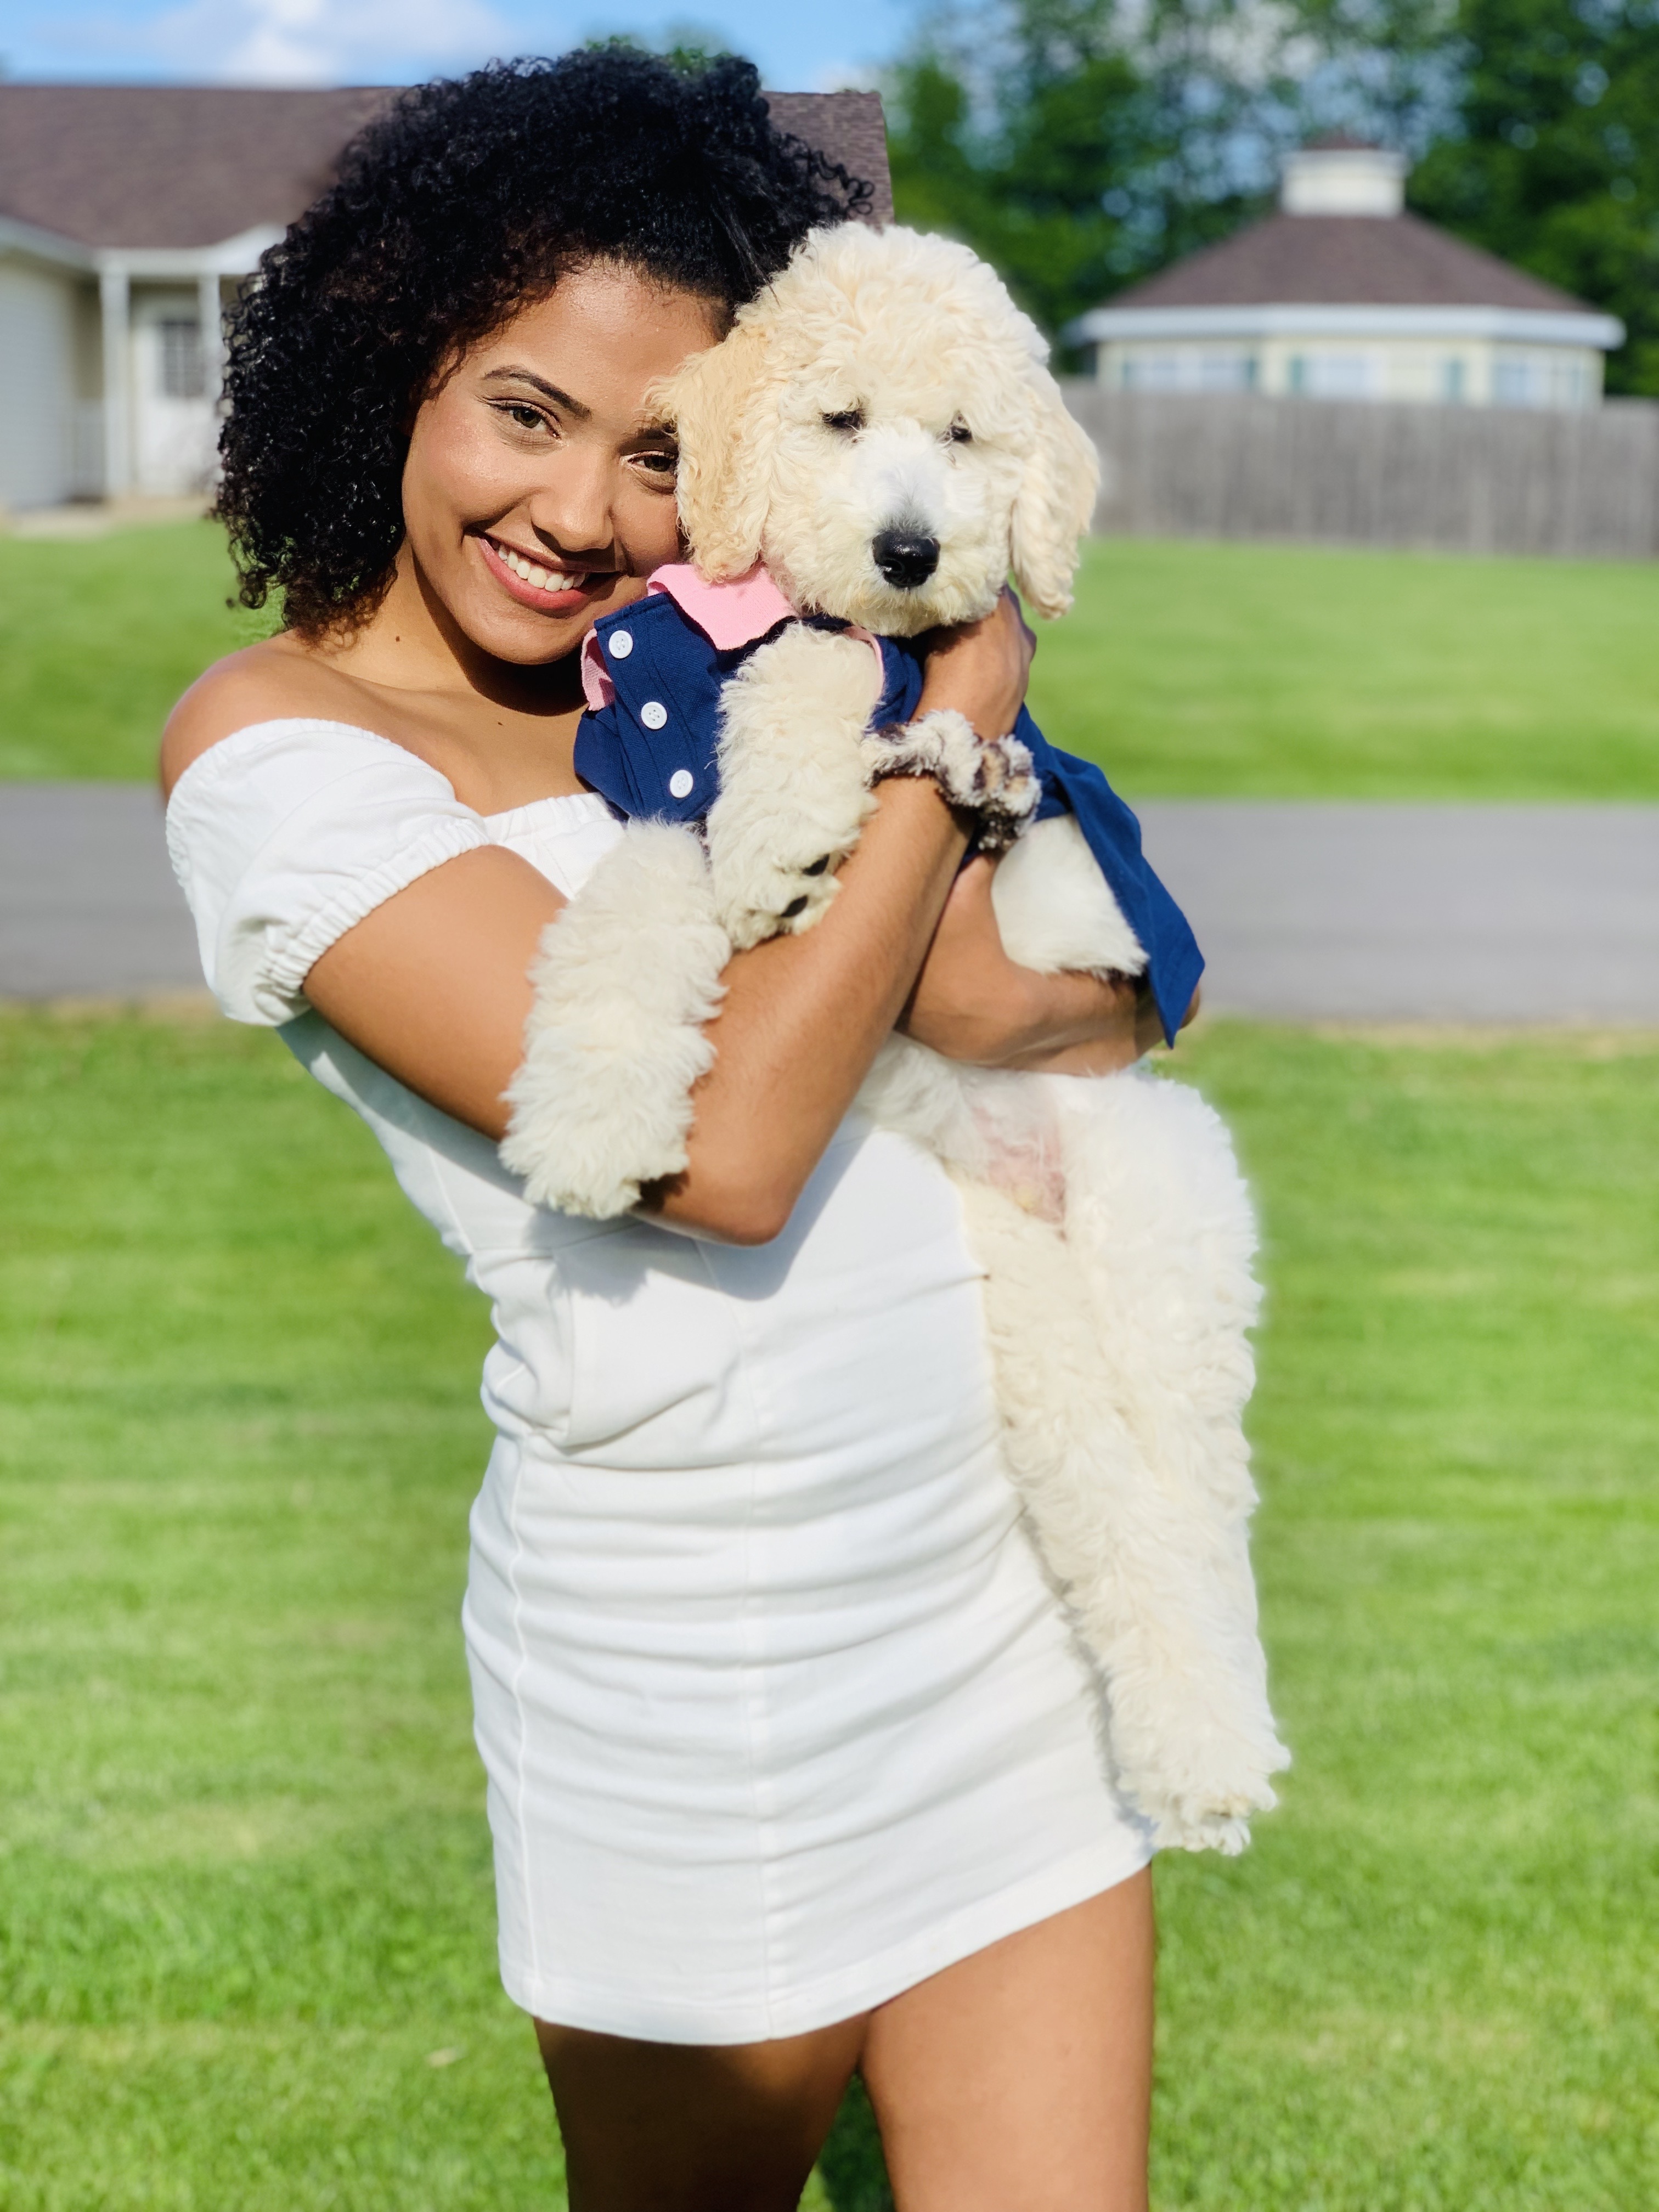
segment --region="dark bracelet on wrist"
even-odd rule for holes
[[[1012,844],[1030,821],[1041,794],[1026,745],[1012,736],[982,741],[963,716],[954,710],[937,708],[908,723],[884,725],[866,737],[872,784],[896,776],[932,779],[954,811],[964,817],[980,849],[995,853]]]

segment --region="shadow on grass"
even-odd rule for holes
[[[836,2212],[893,2212],[893,2203],[876,2120],[862,2081],[855,2075],[848,2087],[817,2165],[828,2201]]]

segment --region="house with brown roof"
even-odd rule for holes
[[[80,498],[191,495],[207,489],[215,463],[222,307],[272,243],[326,185],[346,141],[395,94],[390,88],[290,90],[210,87],[0,85],[0,507],[37,508]],[[770,94],[774,119],[873,183],[878,218],[891,217],[884,119],[875,94]]]
[[[1406,211],[1402,155],[1339,138],[1318,142],[1288,159],[1278,211],[1121,293],[1074,324],[1067,336],[1092,350],[1095,378],[1110,388],[1199,392],[1255,391],[1272,395],[1563,409],[1592,408],[1601,401],[1604,354],[1624,341],[1620,322]]]

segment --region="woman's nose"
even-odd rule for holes
[[[529,517],[537,532],[566,555],[607,551],[614,538],[610,472],[601,465],[569,453],[562,457],[529,501]]]

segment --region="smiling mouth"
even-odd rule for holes
[[[553,595],[580,590],[586,585],[592,572],[568,572],[532,560],[512,547],[484,533],[483,541],[492,554],[513,575],[532,589]]]

